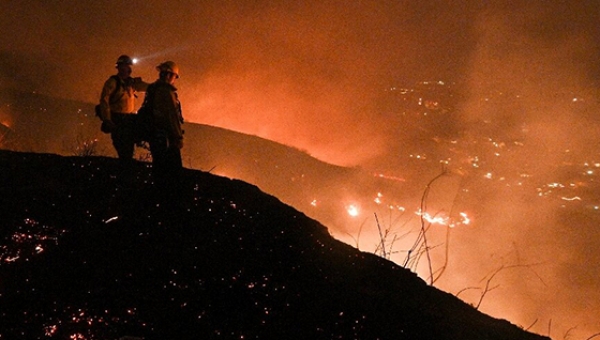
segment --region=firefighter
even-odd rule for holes
[[[183,118],[175,82],[179,77],[179,67],[172,61],[165,61],[157,66],[158,79],[148,87],[144,104],[149,106],[148,110],[152,115],[149,141],[153,167],[153,175],[155,182],[159,188],[164,189],[166,194],[171,193],[175,194],[181,182],[182,168],[181,150],[183,146],[183,132],[182,128]]]
[[[145,83],[140,77],[135,78],[131,77],[133,61],[128,55],[121,55],[116,62],[117,74],[110,77],[105,82],[101,92],[99,108],[99,114],[102,121],[102,131],[111,134],[112,143],[118,155],[121,168],[121,176],[127,179],[132,175],[132,166],[136,140],[135,123],[135,101],[137,92],[145,92],[149,84]]]

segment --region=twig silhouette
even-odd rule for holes
[[[506,266],[505,265],[499,266],[501,267],[497,269],[486,279],[486,284],[475,308],[478,309],[483,301],[484,297],[492,290],[497,288],[500,285],[493,286],[495,287],[490,287],[491,282],[497,274],[506,269],[519,268],[524,267],[530,269],[534,265],[520,264]],[[545,285],[544,281],[539,276],[536,272],[532,270],[538,277],[543,284]]]
[[[374,214],[375,218],[379,233],[381,242],[381,250],[384,258],[387,258],[386,250],[385,245],[385,239],[383,235],[379,221],[376,213]]]
[[[576,327],[572,327],[568,329],[565,333],[563,337],[563,339],[567,339],[570,335],[571,331],[574,331],[572,330],[576,329]]]
[[[357,236],[355,238],[353,235],[348,232],[345,233],[350,236],[354,241],[355,243],[355,247],[358,249],[360,249],[359,245],[360,237],[364,224],[365,226],[366,218],[361,224],[359,228]],[[375,252],[376,254],[376,251]]]
[[[431,260],[431,256],[429,252],[428,241],[427,241],[424,215],[426,210],[426,201],[432,185],[435,181],[445,175],[447,172],[445,168],[443,168],[441,173],[435,177],[427,184],[425,189],[421,198],[420,207],[420,219],[421,227],[419,235],[417,239],[411,248],[408,252],[407,257],[405,261],[405,266],[410,261],[410,257],[416,248],[420,246],[422,239],[422,243],[428,261],[428,265],[430,276],[430,284],[433,285],[433,272]]]
[[[533,327],[538,321],[538,319],[535,319],[535,320],[531,325],[524,329],[527,331]]]

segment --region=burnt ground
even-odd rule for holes
[[[413,273],[387,260],[355,249],[332,238],[323,225],[247,183],[193,170],[186,170],[180,203],[175,206],[160,204],[159,195],[152,183],[149,164],[135,163],[137,175],[133,184],[123,186],[116,177],[117,159],[102,157],[64,157],[55,155],[0,151],[0,339],[117,339],[125,335],[148,339],[384,339],[548,339],[528,332],[508,322],[485,315],[451,295],[428,285]]]

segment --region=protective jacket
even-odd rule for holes
[[[177,95],[177,91],[176,87],[160,79],[150,85],[149,92],[152,92],[152,101],[151,106],[153,110],[154,127],[156,131],[160,131],[164,132],[171,143],[174,143],[178,140],[183,140],[183,132],[181,124],[183,124],[183,120],[180,103]]]
[[[135,102],[136,92],[142,92],[146,91],[148,84],[142,81],[141,78],[135,78],[131,77],[123,79],[117,76],[111,76],[104,84],[100,98],[100,112],[102,120],[111,120],[111,113],[135,114]]]

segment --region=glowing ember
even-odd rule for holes
[[[401,182],[405,182],[405,179],[400,177],[387,175],[383,174],[379,173],[381,174],[376,174],[373,176],[385,179],[397,181]]]
[[[109,218],[103,223],[108,224],[114,221],[118,220],[119,216],[116,216]]]
[[[357,217],[359,214],[359,208],[355,205],[350,205],[346,207],[348,214],[353,217]]]

